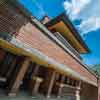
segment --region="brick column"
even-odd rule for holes
[[[80,81],[76,88],[75,94],[76,100],[80,100],[80,93],[81,83]]]
[[[33,76],[37,75],[40,67],[41,66],[37,64],[35,67],[34,71],[32,72],[32,76]]]
[[[6,54],[6,52],[2,49],[0,49],[0,65],[2,61],[3,61]]]
[[[15,66],[17,62],[17,57],[14,57],[10,67],[8,73],[7,71],[6,75],[8,79],[9,82],[9,79],[13,70],[14,70]]]
[[[100,78],[98,78],[98,100],[100,100]]]
[[[19,66],[17,70],[14,74],[13,72],[12,78],[8,87],[8,95],[11,96],[15,96],[19,89],[21,81],[22,81],[27,70],[29,66],[30,62],[30,58],[26,57],[23,57],[23,58],[20,68]]]
[[[47,98],[51,98],[50,97],[52,90],[54,82],[56,76],[56,72],[54,71],[53,70],[52,75],[49,85],[48,83],[49,87],[47,93]]]
[[[32,92],[32,95],[37,95],[38,93],[39,88],[40,84],[43,80],[41,78],[37,78],[36,81],[35,86],[34,84],[34,88]]]
[[[76,95],[74,96],[76,96],[76,100],[80,100],[80,90],[78,88],[76,91]]]
[[[58,94],[57,98],[60,98],[62,94],[62,90],[64,86],[63,84],[65,79],[65,76],[62,76],[61,81],[61,83],[58,90]]]
[[[58,92],[58,96],[57,97],[58,99],[61,98],[62,92],[62,90],[64,86],[65,85],[61,84],[60,85]]]

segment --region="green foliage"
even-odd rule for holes
[[[11,33],[9,33],[3,32],[5,33],[0,33],[0,38],[3,38],[5,40],[10,41],[12,37],[10,34]]]
[[[100,76],[100,64],[96,65],[95,65],[91,67],[91,70],[98,76]]]

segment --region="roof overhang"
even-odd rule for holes
[[[60,15],[53,19],[47,23],[45,24],[49,30],[53,32],[57,32],[61,33],[62,37],[63,35],[64,37],[76,50],[80,53],[86,53],[90,50],[88,48],[81,37],[77,31],[74,27],[73,25],[65,14],[64,13]]]

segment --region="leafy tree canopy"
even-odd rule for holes
[[[91,70],[98,76],[100,77],[100,64],[96,65],[94,65],[89,69]]]

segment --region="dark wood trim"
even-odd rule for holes
[[[70,30],[75,37],[87,51],[88,52],[90,52],[89,48],[87,46],[80,35],[79,34],[79,33],[74,26],[68,17],[65,13],[63,13],[61,14],[48,22],[48,23],[45,24],[46,27],[49,27],[54,25],[61,21],[63,21],[63,22]]]

